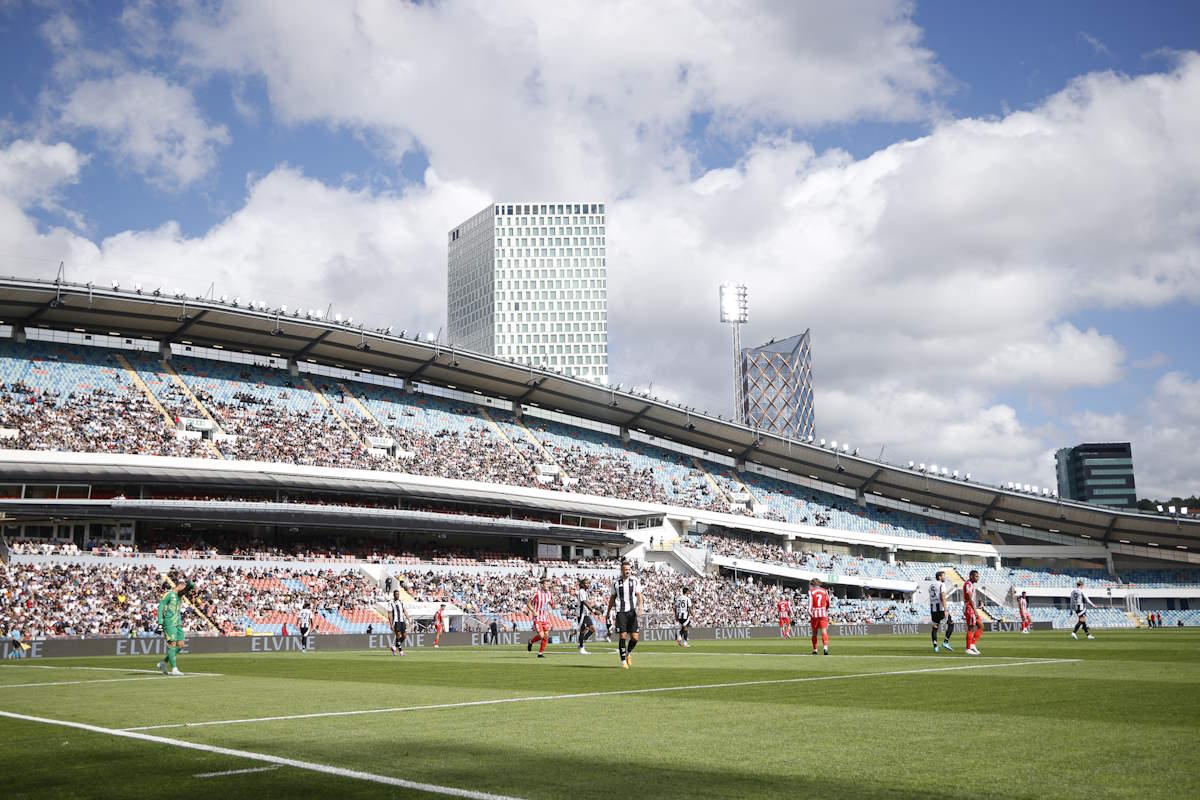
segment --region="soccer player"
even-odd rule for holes
[[[1032,621],[1028,608],[1028,600],[1026,592],[1023,590],[1018,598],[1018,608],[1020,619],[1021,633],[1026,634],[1030,632]]]
[[[931,635],[934,653],[939,652],[938,633],[943,619],[946,624],[946,629],[943,646],[948,652],[954,650],[949,642],[954,629],[953,621],[949,614],[948,603],[945,588],[945,571],[939,570],[935,576],[936,581],[929,586],[929,598],[932,627]]]
[[[616,609],[616,629],[619,635],[618,650],[623,670],[631,667],[631,654],[639,639],[638,613],[642,608],[642,594],[639,580],[631,574],[630,563],[624,559],[621,563],[621,574],[619,579],[613,584],[608,605],[608,610]]]
[[[780,637],[784,639],[791,639],[791,605],[789,596],[785,593],[777,603],[778,620],[779,620]]]
[[[177,656],[185,644],[185,635],[183,629],[181,615],[181,598],[194,590],[194,583],[175,577],[169,578],[169,589],[159,601],[157,613],[157,623],[161,626],[166,644],[166,658],[157,664],[158,671],[175,676],[182,675],[177,666]]]
[[[978,570],[971,570],[968,579],[963,587],[967,644],[966,653],[970,655],[981,655],[976,645],[981,637],[983,628],[982,619],[980,614],[976,592],[976,586],[980,577]]]
[[[302,652],[308,652],[308,636],[312,620],[312,613],[309,602],[306,601],[299,613],[298,618]]]
[[[611,635],[615,627],[615,623],[612,609],[611,606],[605,611],[604,617],[606,630],[605,631],[605,642],[611,642]]]
[[[577,617],[578,631],[577,638],[579,655],[589,655],[585,647],[586,640],[595,634],[595,627],[592,615],[595,611],[588,593],[588,580],[580,577],[576,594],[577,606]]]
[[[535,642],[540,642],[538,658],[545,658],[545,650],[550,637],[550,609],[556,606],[550,588],[550,579],[548,575],[543,575],[540,580],[540,587],[527,604],[527,609],[534,617],[534,635],[527,644],[527,652],[531,652]]]
[[[390,614],[394,640],[391,650],[394,655],[405,656],[404,647],[409,616],[400,595],[399,589],[393,591],[393,598],[391,603]]]
[[[1088,640],[1092,640],[1095,638],[1090,632],[1086,619],[1087,613],[1086,606],[1097,608],[1084,591],[1084,581],[1080,579],[1070,596],[1070,607],[1077,620],[1071,635],[1072,639],[1078,639],[1077,632],[1082,627]]]
[[[812,634],[813,655],[817,655],[818,630],[820,633],[824,655],[829,656],[828,641],[828,627],[829,595],[819,579],[813,578],[810,583],[809,597],[810,615],[810,622]]]
[[[690,624],[690,612],[692,604],[689,587],[683,586],[681,595],[675,600],[675,614],[679,630],[677,636],[677,645],[684,647],[691,647],[688,640]]]
[[[441,603],[436,613],[434,621],[435,635],[434,649],[439,648],[440,640],[440,636],[444,628],[444,619],[445,603]]]

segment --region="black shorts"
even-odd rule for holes
[[[946,612],[943,610],[936,610],[931,612],[932,623],[936,625],[940,624],[946,617]]]
[[[594,628],[594,622],[590,614],[584,614],[580,619],[579,623],[579,627],[584,628]]]
[[[301,636],[307,636],[309,631],[309,627],[300,627],[299,630]]]
[[[677,616],[677,624],[682,627],[690,626],[690,618],[686,616]]]
[[[396,636],[403,638],[406,634],[407,622],[398,622],[393,625],[393,631]]]
[[[616,631],[620,633],[635,633],[639,631],[637,613],[633,611],[627,612],[617,612],[615,626]]]

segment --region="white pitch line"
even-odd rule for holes
[[[174,739],[147,734],[108,728],[77,722],[40,717],[5,711],[0,711],[0,717],[77,729],[97,733],[221,755],[311,771],[325,774],[430,793],[477,800],[520,800],[515,797],[405,780],[398,778],[301,760]]]
[[[202,779],[266,772],[278,769],[278,765],[271,766],[241,769],[196,774],[191,777],[195,778]]]
[[[281,721],[335,717],[343,717],[430,710],[436,710],[531,702],[537,702],[728,688],[752,686],[777,685],[877,677],[1051,664],[1076,663],[1081,659],[1040,659],[1031,661],[978,664],[917,669],[815,676],[719,683],[547,695],[541,695],[413,706],[312,713],[292,715],[141,726],[121,729],[127,731],[139,731]]]
[[[37,665],[28,665],[8,664],[0,666],[19,669],[73,670],[106,671],[128,673],[141,673],[156,674],[159,670],[131,668],[119,668],[87,666],[47,665],[35,664]]]
[[[0,689],[56,686],[75,685],[86,685],[119,682],[155,680],[152,676],[139,676],[135,677],[91,680],[57,681],[16,684],[0,684]],[[188,673],[173,677],[180,678],[213,677],[217,675],[206,673]]]

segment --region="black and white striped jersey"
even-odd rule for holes
[[[614,607],[618,613],[637,612],[637,596],[640,592],[640,583],[637,577],[631,575],[626,578],[620,578],[613,584],[611,596],[614,600]]]
[[[298,617],[299,627],[306,629],[311,626],[312,616],[311,610],[307,608],[304,608],[300,610]]]
[[[395,598],[391,603],[391,621],[393,625],[406,621],[405,607],[402,601]]]
[[[939,581],[935,581],[928,588],[930,608],[931,612],[940,612],[945,611],[944,596],[944,584]]]
[[[675,602],[675,612],[677,619],[682,620],[690,618],[690,611],[692,603],[691,598],[685,595],[680,595]]]
[[[581,624],[590,611],[590,604],[587,590],[583,588],[579,588],[576,593],[577,605],[577,615],[579,623]]]

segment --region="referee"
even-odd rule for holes
[[[613,585],[606,613],[616,607],[616,629],[619,635],[618,648],[623,670],[631,666],[631,654],[638,641],[638,613],[642,606],[642,594],[639,580],[631,574],[630,563],[626,560],[621,561],[621,576]]]

